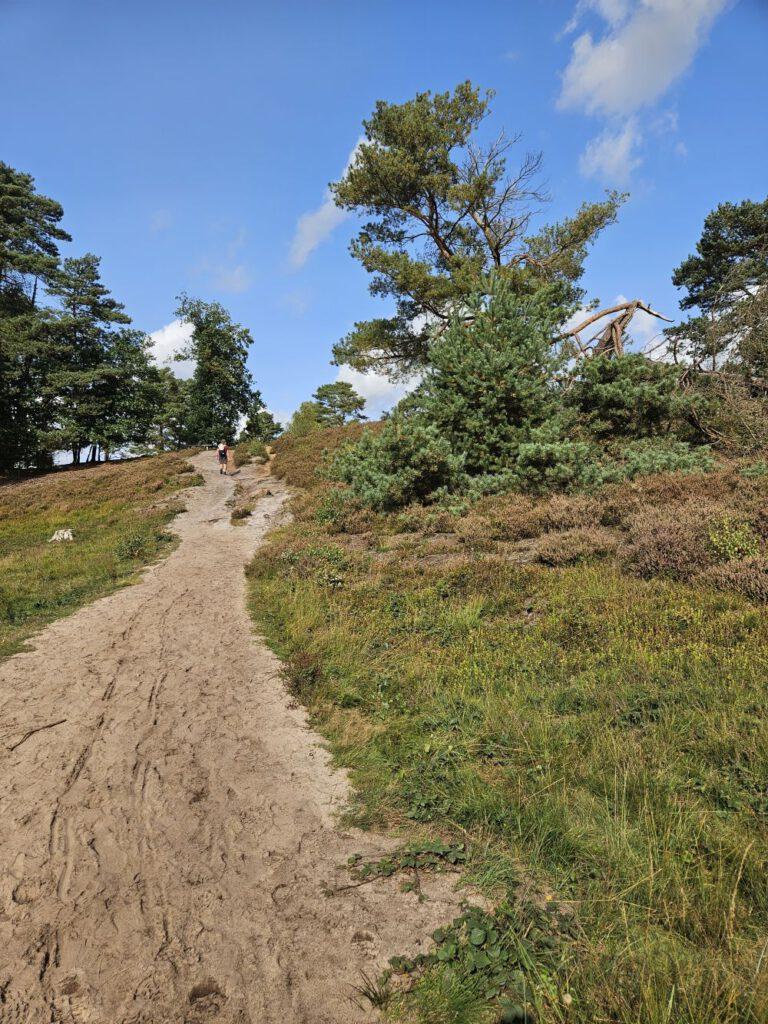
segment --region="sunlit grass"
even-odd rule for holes
[[[137,569],[170,548],[174,540],[163,528],[179,508],[168,499],[180,489],[198,481],[184,457],[176,453],[77,470],[61,471],[0,487],[0,656],[11,653],[42,625],[71,611],[130,579]],[[50,539],[58,529],[72,529],[74,541],[51,544]]]
[[[368,548],[352,551],[312,516],[281,530],[249,570],[252,610],[271,643],[287,661],[293,685],[342,764],[351,769],[361,824],[456,835],[471,842],[470,875],[492,899],[515,898],[522,883],[554,894],[573,908],[579,927],[556,971],[534,998],[539,1021],[640,1024],[755,1024],[768,1020],[768,625],[763,606],[706,587],[627,575],[615,562],[602,560],[560,569],[513,565],[494,554],[471,557],[458,566],[420,564],[418,558],[375,559]],[[397,997],[388,1011],[420,1022],[485,1019],[471,980],[426,977],[407,998]],[[556,993],[568,992],[567,1009]]]

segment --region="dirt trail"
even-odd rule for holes
[[[34,651],[15,656],[0,666],[0,1021],[16,1024],[156,1024],[213,1022],[224,1024],[346,1024],[373,1019],[348,998],[363,969],[373,975],[390,955],[410,949],[456,906],[446,880],[432,882],[432,898],[420,905],[413,893],[400,893],[397,880],[381,881],[328,898],[322,889],[349,881],[341,866],[353,851],[375,856],[391,847],[383,838],[339,830],[333,812],[349,795],[343,774],[330,770],[328,758],[280,682],[278,660],[253,636],[245,605],[243,568],[279,511],[285,492],[275,479],[246,526],[231,527],[225,503],[235,484],[217,473],[209,453],[196,460],[207,484],[188,493],[188,510],[174,523],[182,542],[168,559],[149,569],[139,582],[48,627],[34,642]],[[254,482],[260,470],[247,468],[238,479]]]

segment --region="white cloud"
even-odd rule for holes
[[[285,429],[290,421],[295,410],[280,409],[267,406],[267,411],[271,413],[275,421]]]
[[[584,177],[595,177],[614,185],[621,186],[626,185],[633,170],[642,162],[636,152],[643,140],[635,118],[631,118],[625,125],[616,130],[608,129],[589,141],[579,160],[579,168]]]
[[[641,163],[636,153],[641,137],[635,114],[657,102],[690,65],[716,18],[734,0],[579,0],[566,31],[574,31],[588,10],[597,13],[605,23],[604,34],[596,40],[588,30],[573,41],[570,60],[564,72],[557,106],[563,110],[575,110],[607,119],[608,125],[602,134],[588,144],[580,162],[582,173],[625,184],[631,171]],[[656,132],[675,132],[677,125],[676,114],[666,113],[649,126]]]
[[[383,412],[389,410],[402,398],[416,387],[419,381],[419,377],[415,376],[403,382],[393,383],[386,376],[372,372],[363,373],[347,366],[342,366],[338,372],[337,380],[349,382],[356,392],[366,401],[365,412],[369,418],[374,419],[380,417]]]
[[[235,294],[247,291],[250,286],[251,280],[249,272],[242,263],[231,266],[222,265],[215,268],[212,273],[214,286],[221,291]]]
[[[298,220],[295,232],[290,246],[289,259],[292,269],[299,269],[304,265],[311,254],[350,214],[336,206],[330,189],[326,188],[324,200],[317,208],[302,215]],[[343,177],[355,160],[360,146],[364,140],[360,137],[350,153],[341,176]]]
[[[614,26],[620,24],[628,15],[630,8],[630,0],[578,0],[574,13],[567,25],[563,34],[569,34],[576,29],[586,13],[591,10],[596,12],[610,25]]]
[[[193,329],[190,323],[176,319],[165,326],[149,334],[152,344],[151,354],[159,365],[171,367],[175,375],[183,379],[189,379],[194,371],[194,361],[189,360],[176,362],[173,357],[188,342],[192,335]]]
[[[296,288],[290,290],[283,295],[280,301],[282,306],[289,310],[296,317],[303,317],[309,309],[313,298],[313,294],[308,288]]]
[[[688,68],[716,17],[730,0],[639,0],[628,19],[615,23],[608,18],[609,32],[595,43],[590,32],[583,33],[574,41],[570,63],[565,70],[558,105],[563,109],[576,109],[605,116],[628,115],[659,99],[674,81]]]

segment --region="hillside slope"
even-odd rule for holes
[[[138,568],[150,562],[173,542],[163,526],[183,507],[173,496],[181,489],[200,482],[184,454],[170,453],[148,458],[59,471],[16,482],[7,480],[0,487],[0,656],[12,653],[24,640],[48,622],[70,612],[132,578]],[[72,529],[73,542],[49,543],[56,530]]]
[[[387,1009],[392,1017],[433,1023],[510,1020],[693,1024],[758,1024],[768,1019],[768,722],[768,619],[765,614],[766,477],[732,465],[705,476],[657,476],[592,495],[534,501],[513,496],[492,499],[460,515],[417,507],[389,516],[351,510],[316,470],[324,448],[344,443],[344,431],[278,442],[275,471],[305,488],[294,502],[296,521],[278,532],[250,570],[253,612],[275,650],[289,661],[296,691],[357,786],[359,821],[470,841],[470,875],[497,905],[494,920],[437,936],[433,961],[408,965],[417,981],[407,999],[393,990]]]

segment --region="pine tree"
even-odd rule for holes
[[[577,303],[583,293],[578,285],[588,247],[604,227],[614,221],[623,197],[613,192],[602,202],[584,204],[572,217],[531,232],[532,216],[547,198],[538,182],[542,165],[541,154],[527,153],[514,173],[508,174],[508,161],[517,139],[501,135],[484,147],[474,138],[488,115],[492,93],[485,94],[466,81],[449,93],[418,93],[413,99],[397,104],[379,101],[364,126],[365,136],[343,178],[331,187],[338,206],[367,218],[351,245],[352,254],[372,276],[370,292],[395,301],[394,315],[362,322],[334,347],[335,361],[361,370],[376,369],[398,377],[429,365],[432,341],[473,294],[486,291],[492,275],[503,275],[519,295],[530,294],[543,284],[557,282],[567,290],[569,301]]]
[[[71,449],[75,464],[80,462],[85,449],[90,446],[90,459],[95,459],[100,448],[107,452],[133,442],[142,442],[148,433],[150,412],[135,403],[148,372],[148,342],[142,332],[126,329],[130,321],[122,304],[115,300],[100,280],[98,256],[87,254],[82,257],[66,259],[48,285],[49,293],[60,301],[60,308],[52,313],[50,332],[55,341],[55,369],[50,373],[45,392],[54,402],[56,423],[47,435],[51,447]]]
[[[33,178],[0,161],[0,472],[36,465],[40,467],[50,464],[50,455],[42,449],[41,436],[51,427],[52,403],[42,393],[51,367],[52,350],[47,313],[37,307],[40,283],[46,284],[58,268],[59,255],[56,242],[69,240],[69,235],[58,225],[64,213],[58,203],[36,191]]]
[[[360,421],[366,418],[363,414],[365,400],[357,393],[349,382],[343,381],[337,381],[332,383],[321,385],[312,396],[319,408],[319,420],[323,425],[332,426],[339,426],[350,420]]]

